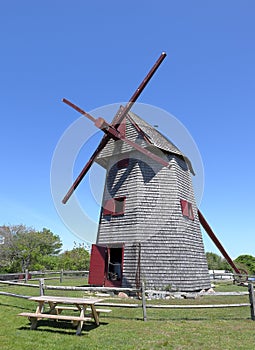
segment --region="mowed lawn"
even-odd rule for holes
[[[39,326],[37,330],[31,331],[28,319],[24,317],[17,317],[18,313],[26,311],[35,311],[36,304],[29,300],[0,295],[0,350],[6,350],[77,349],[175,349],[192,349],[196,350],[205,349],[233,350],[240,349],[255,349],[255,322],[250,319],[250,311],[249,307],[221,309],[205,309],[177,310],[147,309],[147,322],[143,321],[142,309],[112,308],[111,314],[100,315],[101,326],[95,327],[91,322],[85,325],[81,336],[76,336],[71,324],[62,321],[57,322],[46,320],[39,321]],[[177,299],[148,301],[148,303],[166,304],[215,304],[248,303],[248,296],[204,296],[194,300],[181,300]],[[38,295],[38,289],[21,287],[0,285],[0,291],[8,291],[14,293],[29,295]],[[49,295],[55,295],[84,296],[84,292],[78,291],[67,292],[61,291],[45,291]],[[231,291],[238,290],[244,291],[248,289],[224,284],[217,287],[216,291]],[[78,279],[64,281],[63,285],[82,285],[82,281]],[[116,297],[107,300],[107,302],[140,302],[136,300],[121,300]]]

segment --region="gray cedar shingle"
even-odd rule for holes
[[[101,214],[97,243],[108,245],[125,242],[124,259],[124,267],[123,286],[135,286],[138,263],[139,242],[141,246],[141,278],[146,281],[146,286],[150,288],[163,288],[168,285],[172,285],[176,289],[184,291],[192,290],[192,291],[210,287],[209,275],[197,213],[190,172],[192,168],[186,163],[186,159],[174,145],[167,146],[164,137],[158,136],[158,132],[148,135],[152,131],[147,129],[147,135],[154,144],[161,142],[160,147],[170,147],[164,151],[163,156],[168,158],[172,169],[165,168],[156,163],[151,159],[121,143],[115,146],[114,141],[110,141],[98,158],[98,162],[107,168],[107,173],[103,200],[113,197],[126,196],[126,203],[125,214],[120,217],[112,217],[109,221]],[[195,220],[193,221],[183,217],[180,204],[180,199],[184,199],[192,203]],[[130,160],[128,168],[119,170],[115,163],[123,156],[128,156]],[[130,123],[127,127],[127,137],[134,140],[138,139],[138,131]],[[138,123],[138,117],[132,114],[132,118]],[[123,155],[119,150],[129,153]],[[145,122],[141,128],[147,127]],[[142,141],[147,148],[148,143]]]

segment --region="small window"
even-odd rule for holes
[[[125,210],[125,203],[126,197],[121,197],[117,198],[112,198],[106,201],[105,202],[103,210],[103,215],[106,216],[110,215],[111,216],[116,216],[123,215]]]
[[[113,215],[115,216],[119,215],[123,215],[124,213],[125,207],[125,203],[126,197],[119,197],[121,198],[116,198],[115,201],[115,211]]]
[[[112,197],[111,199],[105,201],[103,209],[103,214],[104,216],[111,215],[112,215],[113,212],[114,214],[115,208],[115,201]]]
[[[191,203],[185,200],[182,199],[180,200],[182,212],[183,216],[184,216],[194,221],[194,216],[193,212],[192,205]]]
[[[124,158],[126,159],[122,159],[117,162],[117,168],[119,169],[123,169],[128,167],[129,165],[129,158]]]

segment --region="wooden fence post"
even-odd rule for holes
[[[61,268],[60,275],[60,283],[64,282],[63,281],[64,270],[62,269]]]
[[[27,283],[29,278],[29,273],[27,268],[25,271],[25,283]]]
[[[142,284],[141,290],[142,294],[142,300],[143,316],[143,320],[146,321],[147,321],[147,314],[146,305],[145,290],[145,286],[143,281]]]
[[[255,303],[254,288],[252,283],[250,283],[248,284],[249,298],[250,302],[251,318],[254,322],[255,320]]]
[[[45,287],[44,283],[44,279],[42,278],[39,279],[39,284],[40,296],[43,296],[44,294],[44,285]]]

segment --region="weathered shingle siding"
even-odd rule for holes
[[[126,196],[125,211],[124,215],[115,217],[105,217],[101,214],[97,240],[97,244],[125,243],[124,254],[124,271],[123,286],[136,286],[137,276],[139,269],[139,249],[140,251],[140,275],[149,288],[163,288],[169,285],[182,291],[197,290],[210,287],[209,275],[200,228],[190,172],[194,171],[191,164],[172,143],[136,115],[130,114],[131,118],[145,131],[152,144],[142,139],[136,127],[128,120],[126,124],[126,136],[131,140],[159,155],[169,161],[170,169],[163,167],[151,159],[120,141],[110,141],[97,158],[97,162],[105,167],[107,171],[103,201],[112,198]],[[180,198],[192,203],[194,215],[194,221],[183,216],[180,203]],[[126,157],[130,158],[129,167],[124,169],[118,169],[116,164],[118,160]],[[152,145],[160,146],[161,150]],[[162,149],[168,151],[163,153]]]
[[[128,168],[119,170],[114,164],[117,158],[112,157],[107,175],[104,198],[126,196],[126,202],[125,215],[118,217],[106,218],[101,216],[98,235],[98,244],[108,244],[112,242],[125,242],[124,265],[124,285],[135,285],[137,267],[137,251],[131,247],[135,244],[141,243],[141,278],[145,280],[148,287],[159,288],[170,285],[179,290],[196,290],[210,287],[209,277],[200,228],[197,215],[196,207],[190,174],[184,161],[174,155],[169,155],[171,169],[163,168],[137,151],[132,151],[130,155],[131,159]],[[180,199],[185,199],[192,203],[195,219],[194,221],[182,216]]]

